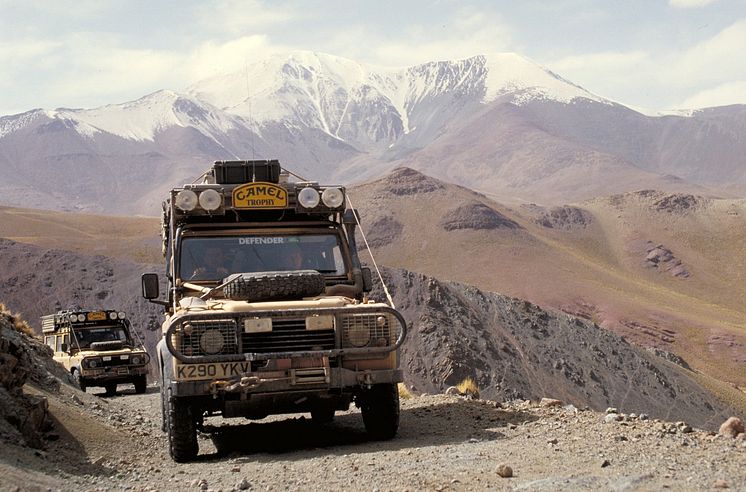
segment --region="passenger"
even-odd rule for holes
[[[298,270],[302,269],[304,262],[304,256],[302,251],[299,246],[293,246],[287,253],[283,258],[283,262],[286,270]]]

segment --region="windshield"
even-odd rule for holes
[[[247,273],[267,271],[314,270],[330,275],[344,275],[346,271],[338,235],[333,233],[278,235],[239,235],[227,237],[185,237],[181,245],[180,268],[180,277],[185,280],[221,280],[233,273]]]
[[[75,339],[81,349],[90,347],[91,343],[99,342],[118,341],[128,344],[128,339],[127,332],[123,326],[98,326],[89,328],[74,328]]]

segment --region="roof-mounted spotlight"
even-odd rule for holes
[[[332,209],[335,209],[341,206],[344,202],[344,194],[340,188],[332,187],[324,190],[321,196],[322,201],[324,205]]]
[[[208,189],[201,192],[198,200],[200,207],[206,211],[210,212],[218,209],[222,204],[222,197],[220,193],[214,189]]]
[[[194,210],[198,203],[198,198],[195,192],[186,189],[179,191],[176,195],[174,202],[175,206],[183,211],[188,212]]]

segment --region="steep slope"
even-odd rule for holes
[[[403,351],[402,360],[409,381],[419,391],[440,392],[470,376],[478,382],[481,395],[490,399],[539,399],[546,396],[598,410],[616,406],[623,412],[646,412],[656,418],[691,422],[700,427],[714,429],[735,410],[719,400],[693,380],[693,373],[629,343],[622,338],[587,321],[563,314],[553,314],[522,300],[485,292],[465,285],[444,282],[412,272],[387,270],[386,280],[397,306],[410,321],[410,336]],[[746,412],[746,396],[731,388],[729,394],[738,407],[737,413]]]

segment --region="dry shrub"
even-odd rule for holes
[[[479,389],[476,383],[472,377],[468,377],[455,386],[459,391],[461,395],[470,396],[474,398],[479,398]]]
[[[404,384],[405,383],[398,383],[397,387],[399,396],[402,399],[409,399],[413,398],[413,397],[412,393],[408,390]]]
[[[25,334],[30,337],[36,338],[36,335],[33,330],[27,322],[20,317],[20,314],[12,314],[7,308],[4,304],[0,303],[0,315],[4,315],[8,317],[14,328],[18,331]]]

